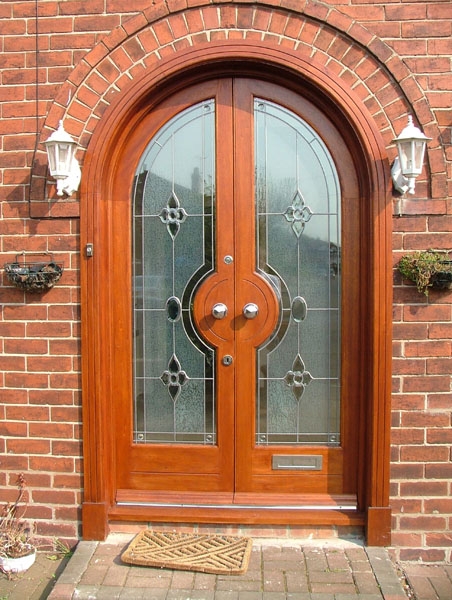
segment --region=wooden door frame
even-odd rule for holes
[[[104,274],[114,267],[110,262],[117,232],[110,229],[109,212],[114,201],[113,175],[127,158],[121,151],[131,132],[162,98],[188,85],[223,75],[244,75],[279,82],[311,99],[334,120],[341,125],[341,132],[354,158],[360,186],[362,234],[362,314],[368,315],[368,322],[361,329],[363,353],[360,397],[368,401],[361,406],[359,486],[358,495],[361,512],[353,516],[336,509],[274,512],[237,510],[232,517],[216,508],[196,510],[165,509],[153,515],[154,520],[168,521],[282,523],[365,525],[368,545],[386,545],[390,544],[391,514],[389,503],[392,291],[391,214],[389,165],[383,141],[365,105],[334,75],[308,61],[293,51],[278,47],[270,48],[257,41],[208,43],[162,60],[158,67],[143,72],[117,97],[98,123],[87,151],[83,168],[81,196],[81,296],[82,318],[82,373],[85,489],[82,510],[83,539],[106,539],[110,520],[149,521],[149,511],[144,507],[119,507],[115,504],[114,441],[110,407],[115,391],[111,389],[108,374],[114,363],[115,341],[128,324],[116,323],[114,330],[108,318],[110,302],[130,302],[129,294],[116,293],[112,299],[110,292],[99,284]],[[93,244],[95,254],[90,258],[85,251],[86,244]]]

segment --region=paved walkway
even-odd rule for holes
[[[358,544],[330,540],[313,542],[272,540],[254,540],[251,560],[246,574],[239,576],[225,576],[133,566],[121,564],[120,555],[130,541],[131,536],[112,535],[105,543],[81,542],[71,560],[49,596],[49,600],[127,599],[134,600],[315,600],[400,600],[409,599],[384,548],[364,548]]]
[[[113,534],[104,542],[80,542],[75,552],[68,562],[51,554],[39,553],[35,565],[28,571],[9,580],[0,573],[0,600],[246,600],[452,600],[452,565],[431,565],[410,563],[394,566],[385,548],[365,548],[359,543],[336,540],[270,540],[254,539],[252,556],[246,574],[239,576],[224,576],[132,566],[121,563],[120,555],[134,536]]]

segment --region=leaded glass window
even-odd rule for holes
[[[215,107],[212,99],[186,109],[169,121],[149,142],[136,172],[133,200],[133,260],[134,378],[134,443],[177,443],[216,444],[215,373],[215,352],[196,333],[192,320],[191,307],[197,287],[214,268],[215,192]]]
[[[328,149],[313,128],[289,110],[266,100],[255,99],[255,156],[257,241],[257,263],[260,270],[274,285],[280,300],[281,315],[277,331],[257,352],[256,444],[323,444],[338,445],[340,441],[340,294],[341,280],[340,191],[337,173]]]

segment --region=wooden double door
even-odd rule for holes
[[[360,435],[360,289],[355,270],[360,250],[360,219],[358,184],[351,154],[337,127],[313,102],[278,85],[255,79],[226,77],[191,86],[161,101],[127,137],[114,183],[115,196],[109,212],[111,289],[108,318],[112,328],[111,416],[115,442],[112,473],[116,505],[177,506],[211,506],[272,509],[276,507],[309,508],[330,505],[356,509]]]

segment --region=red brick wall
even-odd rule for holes
[[[406,560],[421,558],[426,561],[450,560],[452,502],[450,498],[452,477],[451,448],[452,441],[450,384],[452,368],[451,348],[452,326],[452,294],[448,291],[431,291],[427,297],[410,287],[401,285],[401,277],[396,273],[394,293],[394,323],[393,406],[392,503],[394,510],[393,544],[401,547],[400,556]],[[394,218],[394,256],[395,262],[403,254],[413,250],[451,247],[451,216],[437,215]]]
[[[404,252],[416,249],[452,247],[450,210],[452,143],[452,79],[450,73],[452,49],[452,4],[448,1],[379,2],[340,0],[320,3],[302,0],[265,0],[261,3],[230,3],[219,0],[169,0],[165,3],[146,0],[43,0],[13,1],[0,2],[0,199],[1,203],[0,248],[2,263],[12,260],[17,252],[49,252],[66,267],[63,278],[54,289],[42,296],[25,295],[3,280],[0,322],[0,497],[7,497],[18,472],[25,472],[32,501],[28,515],[37,520],[39,535],[72,539],[77,538],[82,479],[78,263],[78,201],[46,201],[42,146],[35,146],[65,114],[72,134],[86,147],[93,129],[113,96],[146,65],[149,69],[158,58],[156,50],[164,54],[210,39],[256,37],[295,48],[337,74],[366,104],[387,145],[390,158],[395,157],[390,141],[403,125],[398,117],[412,108],[426,133],[433,138],[429,152],[429,180],[417,185],[417,198],[401,202],[402,217],[394,216],[394,265]],[[428,298],[419,294],[395,272],[394,303],[394,374],[391,493],[394,512],[393,542],[401,559],[450,560],[452,502],[450,498],[451,472],[451,292],[432,292]]]

